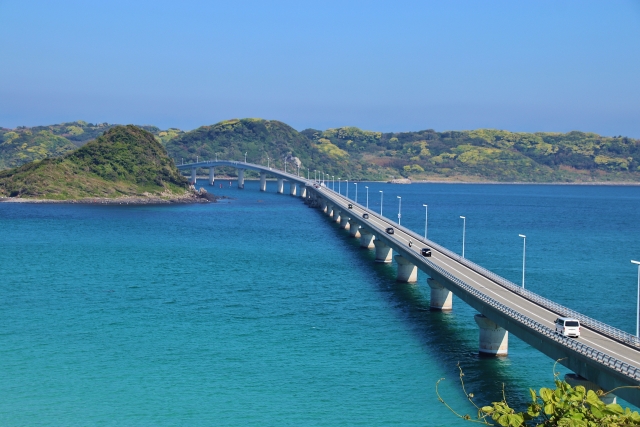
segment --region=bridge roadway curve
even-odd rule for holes
[[[439,246],[404,228],[325,187],[311,188],[315,193],[341,211],[351,213],[349,217],[393,248],[404,257],[467,303],[508,331],[554,359],[578,374],[607,390],[622,386],[640,386],[640,354],[640,350],[610,337],[596,330],[583,326],[579,339],[566,338],[555,333],[554,320],[563,314],[555,312],[511,291],[495,281],[454,259],[451,255],[439,250]],[[618,389],[615,394],[640,407],[640,389]],[[432,249],[432,257],[426,258],[419,253],[424,246]],[[394,227],[394,235],[389,235],[384,231],[389,227]],[[370,214],[367,220],[361,216],[365,213]],[[354,208],[347,209],[350,202]],[[414,242],[409,248],[409,241]]]

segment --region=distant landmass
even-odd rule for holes
[[[102,135],[78,148],[63,155],[30,162],[19,167],[0,172],[0,196],[9,197],[60,200],[75,200],[91,198],[150,197],[166,200],[189,196],[187,180],[179,174],[172,159],[168,156],[165,149],[150,132],[131,125],[126,126],[111,126]],[[63,136],[53,135],[52,140],[59,141]]]
[[[206,159],[244,160],[246,152],[247,161],[282,168],[286,159],[290,171],[299,169],[301,175],[321,171],[336,178],[355,180],[386,180],[406,178],[413,180],[527,182],[640,182],[640,140],[620,136],[610,137],[576,131],[567,133],[523,133],[489,129],[437,132],[431,129],[414,132],[383,133],[351,127],[323,130],[306,129],[300,132],[280,121],[257,119],[232,119],[186,132],[176,129],[161,130],[154,126],[143,126],[166,150],[176,163]],[[116,125],[88,123],[80,121],[58,125],[11,129],[0,128],[0,169],[19,166],[30,161],[63,155],[76,149]],[[226,173],[232,176],[236,172],[230,168]]]

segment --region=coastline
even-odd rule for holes
[[[127,196],[115,198],[97,198],[67,199],[63,200],[53,199],[38,199],[14,197],[0,197],[0,203],[16,203],[39,204],[92,204],[115,205],[145,205],[168,204],[180,204],[207,203],[216,202],[220,199],[225,199],[225,196],[216,196],[211,193],[202,192],[195,192],[191,193],[186,193],[181,196],[166,197],[152,196]]]

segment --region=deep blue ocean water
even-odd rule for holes
[[[457,362],[465,369],[465,385],[480,405],[501,398],[503,382],[511,405],[526,403],[529,387],[552,386],[554,362],[511,335],[508,358],[499,359],[478,358],[474,311],[456,298],[452,314],[429,312],[429,289],[421,272],[417,285],[395,283],[395,266],[375,264],[372,251],[365,250],[323,215],[291,196],[275,194],[275,183],[269,181],[267,194],[258,192],[258,182],[248,180],[245,191],[231,187],[205,189],[235,198],[207,205],[127,206],[0,204],[0,424],[6,426],[185,426],[332,426],[341,425],[386,426],[463,425],[435,397],[435,381],[445,376],[440,391],[447,402],[462,413],[474,413],[459,388]],[[519,284],[522,277],[522,233],[527,236],[526,286],[535,292],[630,332],[635,332],[637,270],[630,260],[640,258],[640,187],[607,186],[424,184],[402,185],[359,183],[358,202],[366,203],[365,185],[369,187],[369,207],[380,209],[380,190],[384,191],[384,216],[397,218],[398,196],[402,196],[402,224],[423,233],[427,202],[429,238],[455,251],[462,251],[462,215],[466,216],[466,257]]]

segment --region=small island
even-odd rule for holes
[[[218,199],[205,191],[196,191],[180,173],[162,145],[147,131],[132,125],[114,127],[106,131],[103,135],[79,148],[61,157],[45,159],[28,163],[16,168],[0,172],[0,200],[14,202],[102,203],[115,204],[181,203],[208,202]]]

